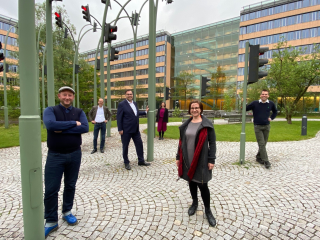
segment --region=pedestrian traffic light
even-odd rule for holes
[[[47,75],[47,66],[45,64],[44,69],[44,75]]]
[[[210,92],[207,88],[211,86],[207,83],[211,80],[206,77],[203,77],[202,75],[201,84],[201,96],[206,96],[208,92],[209,94]]]
[[[5,58],[4,53],[0,53],[0,62],[4,60]],[[4,71],[3,70],[3,65],[4,64],[0,63],[0,72]],[[2,48],[2,44],[0,41],[0,51]]]
[[[111,42],[112,40],[116,40],[118,36],[113,33],[117,32],[117,26],[111,26],[111,25],[106,23],[105,25],[104,42],[112,43]]]
[[[169,95],[171,94],[170,90],[172,89],[167,87],[166,86],[165,96],[165,100],[167,100],[172,97]]]
[[[133,26],[137,26],[139,21],[139,19],[140,17],[138,13],[132,13],[131,23]]]
[[[268,75],[268,73],[264,71],[259,71],[259,67],[261,67],[268,63],[268,59],[260,59],[259,57],[269,50],[269,48],[267,47],[260,47],[260,45],[250,45],[249,67],[249,72],[248,85],[256,82],[261,78],[262,78]]]
[[[97,59],[96,66],[96,70],[100,70],[100,59]]]
[[[82,12],[84,16],[83,17],[86,21],[91,23],[91,18],[89,10],[89,5],[85,6],[81,6],[81,7],[83,10]]]
[[[110,61],[118,60],[118,56],[115,54],[119,54],[119,51],[112,47],[111,48],[110,57]]]
[[[75,74],[78,74],[80,71],[80,66],[77,64],[75,64]]]
[[[61,13],[59,13],[55,12],[55,14],[56,18],[55,16],[57,26],[61,28],[62,28],[62,24],[63,25]]]

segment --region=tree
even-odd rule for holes
[[[226,93],[224,96],[224,100],[223,109],[224,110],[227,112],[231,112],[235,107],[235,95],[236,93],[235,89],[230,88]]]
[[[213,105],[214,107],[217,106],[218,99],[222,99],[224,96],[224,92],[226,88],[226,75],[223,71],[223,69],[219,64],[215,73],[212,73],[211,80],[209,83],[210,85],[209,89],[210,93],[206,96],[207,100],[208,98],[213,99]]]
[[[143,95],[147,94],[147,90],[145,87],[144,89],[142,85],[136,85],[136,101],[139,102],[137,101],[142,101],[142,95]]]
[[[281,104],[285,114],[288,124],[292,124],[291,119],[296,109],[297,104],[307,91],[310,85],[314,84],[319,79],[320,61],[320,53],[319,48],[315,45],[312,50],[311,54],[305,55],[305,49],[295,48],[289,45],[288,46],[286,41],[280,41],[275,47],[267,78],[268,84],[272,92],[276,93],[281,99]]]
[[[187,101],[188,98],[192,98],[194,97],[197,90],[194,85],[195,83],[194,75],[185,71],[181,72],[180,72],[178,76],[174,79],[175,82],[174,91],[172,95],[172,99],[175,100],[184,100],[185,102],[185,110]]]

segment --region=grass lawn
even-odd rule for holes
[[[5,148],[9,147],[18,146],[20,145],[19,140],[19,127],[18,125],[10,124],[8,129],[5,129],[4,125],[0,125],[0,148]],[[47,137],[47,133],[46,129],[43,129],[41,125],[41,139],[42,141],[46,141]],[[181,118],[170,118],[169,121],[172,122],[181,122]],[[147,118],[140,118],[140,124],[146,124],[147,122]],[[89,123],[89,131],[93,131],[95,126],[91,123]],[[117,122],[112,120],[111,127],[117,127]]]
[[[271,128],[269,138],[269,142],[288,141],[295,141],[309,139],[315,137],[316,133],[320,130],[320,122],[313,121],[308,122],[307,136],[301,136],[301,122],[294,122],[290,125],[285,122],[271,122]],[[217,141],[239,142],[242,124],[226,124],[224,125],[214,125],[216,136]],[[166,131],[164,135],[165,138],[179,139],[179,133],[178,126],[168,126]],[[246,142],[254,142],[256,141],[252,123],[248,123],[246,126]],[[147,133],[147,129],[143,132]],[[157,134],[158,137],[158,131]]]

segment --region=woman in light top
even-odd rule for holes
[[[216,138],[214,128],[210,120],[201,115],[203,111],[203,106],[201,102],[197,100],[192,100],[189,105],[189,113],[193,116],[185,122],[179,127],[180,133],[180,137],[176,161],[178,168],[178,173],[180,177],[189,182],[189,188],[193,202],[188,211],[189,216],[194,215],[198,206],[197,190],[199,187],[205,208],[205,213],[211,226],[216,226],[216,221],[212,214],[210,207],[210,192],[208,187],[208,183],[212,178],[212,170],[215,164],[216,144]]]

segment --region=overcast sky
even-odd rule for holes
[[[159,4],[157,22],[157,30],[164,30],[173,33],[228,19],[239,16],[243,6],[260,2],[256,0],[173,0],[173,4],[167,4],[166,1],[159,0]],[[101,0],[65,0],[61,1],[53,2],[53,5],[62,5],[67,11],[71,22],[76,26],[77,34],[82,27],[86,23],[82,16],[82,12],[81,5],[85,5],[89,4],[90,10],[90,14],[94,16],[101,22],[104,10],[104,4],[101,3]],[[1,10],[0,14],[17,19],[18,19],[18,0],[0,0]],[[133,38],[131,27],[127,19],[122,19],[117,23],[118,29],[116,42]],[[89,32],[82,40],[80,47],[80,52],[86,51],[96,48],[100,35],[98,32],[94,33]],[[148,34],[149,5],[148,1],[143,8],[138,29],[138,36]],[[132,0],[125,8],[131,16],[132,11],[139,11],[145,0]],[[113,21],[121,8],[115,2],[111,0],[112,9],[108,11],[107,22]],[[128,0],[117,0],[123,5]],[[44,0],[35,0],[36,3],[44,2]]]

